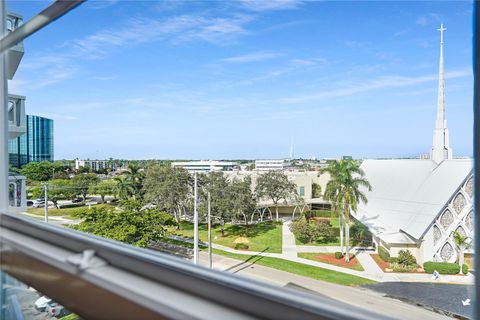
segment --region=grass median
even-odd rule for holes
[[[324,281],[347,286],[358,286],[368,284],[374,284],[378,282],[357,276],[308,265],[279,258],[267,257],[237,254],[226,252],[221,250],[213,249],[213,253],[249,263],[256,264],[284,271],[318,280]]]

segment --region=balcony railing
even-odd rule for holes
[[[25,97],[23,96],[13,95],[9,94],[8,101],[8,123],[9,139],[13,139],[18,137],[26,132],[26,125],[25,102]]]
[[[24,50],[23,41],[18,43],[10,49],[8,50],[7,55],[7,71],[6,69],[8,79],[11,80],[15,74],[17,70],[21,60],[24,54]],[[7,32],[11,32],[23,24],[23,20],[22,16],[12,13],[8,13],[6,22],[7,26]]]
[[[26,177],[19,174],[13,173],[9,173],[9,212],[12,213],[24,212],[27,208],[26,201]]]

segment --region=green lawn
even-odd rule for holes
[[[345,264],[343,258],[337,262],[338,261],[331,261],[321,260],[316,257],[320,254],[318,253],[298,253],[298,257],[310,260],[329,264],[347,268],[354,270],[360,271],[364,271],[364,269],[358,260],[356,261],[355,262],[356,258],[350,260],[350,264],[348,265]]]
[[[221,233],[221,229],[219,225],[214,226],[212,229],[212,241],[217,244],[233,248],[235,248],[235,240],[241,240],[237,238],[247,238],[248,251],[262,251],[276,253],[281,253],[282,247],[282,224],[275,222],[264,222],[248,226],[240,225],[233,225],[229,224],[225,226],[225,237],[222,237]],[[181,224],[181,230],[170,229],[171,233],[187,237],[193,237],[193,224],[188,222],[183,221]],[[199,224],[199,239],[203,241],[208,241],[207,228],[207,224]]]
[[[236,254],[214,249],[213,252],[227,257],[243,261],[249,263],[261,265],[268,267],[315,279],[342,285],[351,286],[356,286],[376,283],[375,281],[360,277],[334,271],[290,261],[278,258],[255,256]]]
[[[89,207],[87,206],[79,206],[81,207],[66,208],[60,209],[52,208],[48,208],[48,215],[51,216],[64,216],[68,218],[75,218],[75,215],[79,212]],[[27,213],[28,213],[40,216],[44,216],[45,208],[43,207],[41,208],[27,208]],[[100,204],[96,205],[92,205],[91,207],[102,206],[110,206],[107,204]]]

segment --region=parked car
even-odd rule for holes
[[[35,301],[34,306],[36,310],[41,311],[45,311],[47,304],[51,302],[53,300],[46,296],[43,296],[41,297]]]
[[[28,200],[26,201],[27,207],[29,207],[33,206],[34,202],[33,200]]]
[[[81,198],[76,198],[72,200],[72,203],[79,203],[83,201],[83,199]]]
[[[57,318],[65,316],[71,313],[63,306],[56,302],[52,301],[48,303],[47,304],[45,310],[50,317],[57,317]]]
[[[33,203],[32,207],[37,208],[46,206],[45,205],[45,200],[43,199],[37,199],[33,201]]]

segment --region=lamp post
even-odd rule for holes
[[[198,247],[198,220],[197,199],[198,194],[197,187],[197,174],[195,171],[194,176],[194,264],[198,264],[198,252],[199,248]]]
[[[208,244],[209,262],[209,266],[211,269],[213,265],[212,256],[212,248],[211,229],[211,199],[210,192],[208,192],[207,195],[208,215]]]

